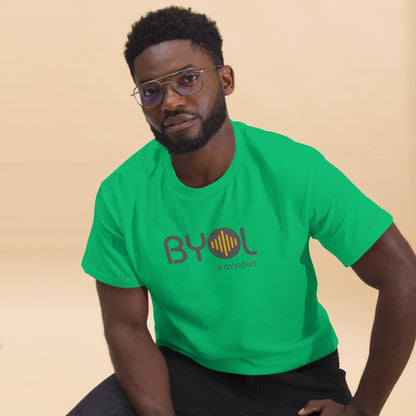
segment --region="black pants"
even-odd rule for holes
[[[201,366],[190,359],[178,353],[162,347],[161,350],[166,360],[169,370],[173,402],[176,416],[296,416],[298,411],[311,399],[331,399],[342,404],[348,404],[351,399],[351,395],[345,380],[345,372],[339,368],[338,353],[336,351],[326,357],[307,365],[285,373],[255,376],[246,376],[214,371]],[[124,394],[114,374],[99,385],[82,400],[67,416],[137,416]]]

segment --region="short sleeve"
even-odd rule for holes
[[[339,259],[345,267],[348,267],[359,259],[378,239],[392,223],[393,219],[391,215],[376,204],[365,195],[341,172],[320,155],[316,167],[312,181],[310,197],[310,233],[312,237],[320,241],[322,245]]]
[[[122,232],[118,224],[117,211],[111,204],[111,198],[107,197],[101,185],[96,197],[93,223],[82,262],[82,266],[85,272],[100,281],[113,286],[126,288],[143,286],[133,266],[126,248],[125,240]]]

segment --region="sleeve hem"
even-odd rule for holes
[[[380,226],[374,227],[372,231],[368,233],[368,237],[365,243],[361,245],[354,255],[342,260],[342,264],[346,267],[349,267],[361,258],[375,243],[382,235],[393,223],[393,217],[389,214]]]
[[[133,282],[124,282],[116,281],[114,278],[110,278],[106,276],[100,274],[95,271],[90,269],[83,264],[81,264],[82,267],[85,273],[97,280],[108,285],[121,288],[132,288],[141,287],[145,286],[139,281]]]

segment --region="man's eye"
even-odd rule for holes
[[[190,73],[192,74],[187,74],[181,77],[180,82],[181,85],[190,85],[196,82],[198,78],[198,74],[196,74]]]
[[[160,93],[159,88],[155,87],[148,87],[144,89],[142,89],[141,94],[142,96],[149,97],[156,95],[157,95]]]

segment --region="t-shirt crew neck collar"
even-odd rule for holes
[[[181,194],[189,198],[199,198],[203,196],[211,195],[218,192],[234,179],[242,163],[245,151],[245,147],[244,138],[239,125],[236,123],[231,121],[233,126],[236,144],[234,156],[232,161],[226,172],[218,179],[214,182],[202,188],[195,188],[189,187],[183,183],[178,179],[171,162],[170,156],[168,152],[164,153],[163,167],[164,167],[168,180],[176,192]]]

